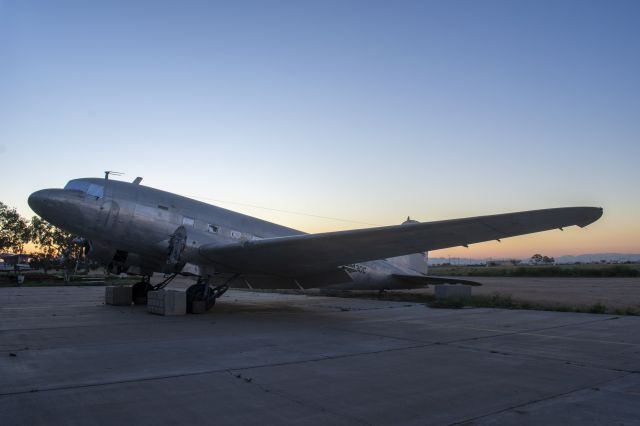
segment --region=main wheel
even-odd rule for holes
[[[191,286],[187,289],[186,296],[186,309],[188,313],[193,313],[193,301],[204,301],[204,294],[205,284],[196,284]],[[215,298],[210,298],[212,299],[206,301],[206,311],[210,310],[215,304]]]
[[[135,283],[132,287],[132,297],[134,304],[139,305],[143,305],[147,304],[147,294],[149,290],[150,286],[147,282],[141,281],[142,282]]]

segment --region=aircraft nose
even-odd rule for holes
[[[31,194],[28,199],[28,204],[32,210],[36,213],[41,216],[50,197],[49,194],[50,190],[40,190]]]
[[[34,212],[47,221],[59,227],[64,227],[67,223],[80,222],[82,218],[78,209],[78,203],[82,201],[66,191],[61,189],[45,189],[34,192],[28,197],[28,204]]]

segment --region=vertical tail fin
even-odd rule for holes
[[[418,253],[395,257],[386,260],[395,266],[414,272],[426,275],[428,272],[428,252],[421,252],[423,253]],[[403,225],[410,224],[419,222],[411,219],[407,216],[407,220],[401,224]]]

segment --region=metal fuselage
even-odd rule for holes
[[[170,249],[170,240],[177,228],[184,227],[187,231],[186,252],[195,252],[204,244],[225,244],[251,240],[305,234],[299,231],[171,193],[133,183],[97,178],[84,178],[70,181],[64,189],[47,189],[35,192],[29,198],[29,204],[34,211],[49,222],[71,233],[79,235],[91,242],[90,257],[119,271],[142,275],[150,275],[154,272],[171,272],[172,265],[167,262]],[[411,286],[391,278],[391,274],[420,275],[417,271],[402,267],[402,262],[396,262],[392,259],[367,262],[348,266],[346,270],[354,282],[337,286],[344,288],[405,288]],[[234,273],[238,271],[226,270],[224,265],[200,265],[195,275]]]

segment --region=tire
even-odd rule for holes
[[[134,304],[138,305],[142,305],[147,304],[147,295],[150,285],[146,282],[137,282],[132,287],[132,297]]]
[[[193,313],[193,305],[192,305],[195,300],[200,301],[204,299],[204,288],[205,288],[203,284],[196,284],[191,286],[187,289],[186,296],[186,311],[189,313]],[[216,299],[212,298],[206,302],[206,311],[210,310],[215,304]]]

